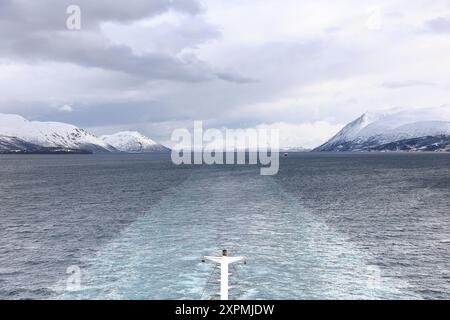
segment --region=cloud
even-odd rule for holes
[[[223,72],[218,72],[217,74],[218,78],[226,81],[238,83],[250,83],[257,82],[257,80],[250,78],[231,73]]]
[[[127,24],[109,23],[102,23],[101,28],[102,32],[108,40],[115,44],[124,45],[133,48],[133,52],[141,55],[150,52],[157,52],[176,55],[188,49],[196,49],[204,43],[216,41],[221,39],[221,33],[217,26],[207,22],[204,15],[196,15],[182,14],[172,11],[168,11],[154,18],[135,21]]]
[[[450,16],[446,16],[448,17],[440,17],[426,21],[426,27],[431,31],[438,33],[450,33]]]
[[[171,52],[166,52],[157,46],[154,51],[137,54],[133,48],[126,44],[117,44],[103,33],[101,26],[107,22],[120,25],[152,18],[170,10],[177,12],[182,16],[189,15],[196,17],[201,11],[201,6],[194,0],[173,1],[165,0],[131,0],[124,6],[123,1],[94,1],[82,0],[77,3],[81,9],[82,29],[77,31],[67,30],[65,25],[66,9],[71,1],[54,1],[50,0],[36,1],[19,0],[6,2],[0,23],[0,34],[2,38],[0,45],[0,56],[19,59],[28,63],[38,63],[44,61],[70,63],[89,68],[98,68],[121,72],[142,78],[145,81],[161,79],[186,82],[209,81],[216,79],[241,83],[241,76],[237,75],[224,76],[206,63],[197,58],[186,59]],[[197,29],[185,30],[184,41],[181,47],[190,47],[190,41],[197,42],[219,36],[215,28],[205,23],[201,27],[208,36],[192,40]],[[157,31],[161,35],[166,34],[167,38],[176,37],[181,29],[173,28],[169,25],[159,27]],[[191,22],[197,19],[192,17]]]
[[[61,106],[58,110],[61,112],[72,112],[73,110],[73,108],[69,105],[66,104],[66,105]]]
[[[125,6],[122,0],[98,0],[94,1],[88,0],[42,0],[38,1],[26,0],[2,0],[2,6],[1,17],[8,22],[16,22],[15,25],[21,28],[15,31],[23,33],[33,31],[48,31],[52,30],[63,31],[67,30],[65,22],[67,17],[66,10],[70,5],[78,5],[81,9],[83,29],[98,29],[102,23],[107,22],[129,23],[133,21],[156,16],[164,12],[171,10],[188,14],[198,14],[202,11],[202,7],[197,0],[128,0]]]
[[[204,62],[192,59],[188,61],[164,54],[158,53],[150,53],[143,55],[135,55],[131,48],[123,45],[110,45],[107,41],[97,34],[79,34],[75,33],[60,35],[38,35],[16,42],[12,49],[14,54],[28,61],[58,61],[64,63],[71,63],[90,68],[100,68],[106,70],[117,71],[140,77],[146,80],[161,79],[191,82],[212,80],[217,77],[212,69]]]
[[[392,81],[384,82],[382,85],[383,87],[391,89],[397,89],[409,87],[426,86],[436,86],[436,84],[432,82],[424,81],[412,80],[409,80],[405,81]]]

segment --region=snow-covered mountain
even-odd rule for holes
[[[327,142],[313,151],[421,151],[446,151],[450,149],[450,107],[444,106],[437,108],[417,109],[400,111],[396,109],[377,114],[365,114],[350,123],[346,126],[337,134]]]
[[[295,153],[302,152],[309,152],[312,150],[307,148],[301,147],[280,147],[279,151],[282,152],[297,152]]]
[[[124,131],[109,135],[105,135],[101,137],[104,142],[114,147],[121,152],[134,153],[164,152],[170,151],[169,149],[147,137],[135,131]]]
[[[104,152],[114,152],[118,150],[106,143],[101,139],[91,134],[84,130],[72,125],[58,122],[48,122],[30,121],[18,115],[8,114],[0,114],[0,151],[4,153],[7,152],[13,152],[72,153],[87,152],[91,153]]]

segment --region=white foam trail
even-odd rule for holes
[[[247,266],[237,266],[233,272],[231,298],[256,299],[394,299],[421,298],[407,292],[408,284],[385,277],[381,269],[368,263],[372,257],[347,240],[345,236],[335,231],[317,217],[307,212],[296,199],[284,192],[272,178],[259,176],[255,168],[233,172],[219,169],[199,169],[185,182],[169,192],[141,218],[134,222],[112,241],[99,250],[89,269],[84,271],[81,291],[63,292],[60,298],[107,299],[200,299],[211,271],[210,266],[200,263],[201,255],[218,253],[223,247],[231,250],[233,254],[246,256],[248,260]],[[209,288],[206,293],[211,297],[215,292],[215,288]]]

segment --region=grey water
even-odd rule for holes
[[[231,270],[231,299],[450,299],[450,154],[292,154],[280,160],[280,172],[275,176],[260,176],[257,166],[174,166],[167,155],[0,155],[0,299],[217,299],[217,273],[215,266],[201,261],[202,255],[217,255],[225,247],[234,255],[245,256],[247,264],[235,264]],[[73,267],[80,271],[78,286],[73,288]]]

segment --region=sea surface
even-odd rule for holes
[[[218,255],[227,248],[232,256],[244,256],[247,264],[239,263],[231,268],[231,299],[450,299],[450,154],[292,154],[280,160],[280,173],[275,176],[260,176],[258,167],[246,165],[206,166],[174,166],[167,155],[0,155],[0,299],[217,299],[219,272],[214,264],[202,261],[203,255]]]

